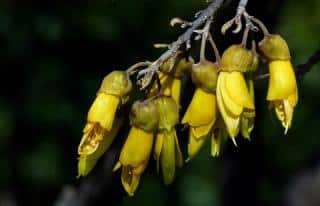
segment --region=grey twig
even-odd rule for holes
[[[138,77],[139,79],[142,75],[143,77],[141,78],[148,78],[141,81],[145,85],[141,85],[142,89],[146,88],[149,84],[151,80],[154,73],[158,70],[159,66],[176,53],[181,47],[189,42],[195,30],[205,23],[208,19],[213,18],[213,17],[217,11],[222,5],[224,1],[225,0],[213,0],[205,10],[201,11],[201,13],[194,21],[189,24],[191,26],[180,36],[179,36],[177,40],[172,43],[171,44],[169,49],[165,52],[155,61],[147,68],[142,70],[138,73]],[[151,75],[146,75],[149,73]]]

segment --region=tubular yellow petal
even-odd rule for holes
[[[227,112],[225,103],[223,100],[221,92],[221,80],[222,79],[218,78],[217,87],[217,99],[218,107],[227,129],[228,133],[232,138],[236,137],[239,132],[240,121],[240,117],[239,116],[235,116],[233,115],[229,113],[231,112]],[[222,71],[219,76],[223,73]]]
[[[156,167],[158,173],[159,171],[159,164],[161,152],[163,144],[163,132],[162,134],[161,132],[157,134],[156,140],[154,148],[154,158],[156,161]]]
[[[118,161],[115,165],[113,169],[111,170],[114,172],[120,169],[122,165],[120,161]]]
[[[296,91],[288,97],[288,100],[291,106],[294,107],[297,105],[298,101],[298,90],[296,87]]]
[[[103,139],[103,138],[107,133],[107,131],[102,128],[99,124],[95,123],[87,123],[83,131],[84,131],[83,137],[82,138],[78,147],[78,154],[81,155],[89,155],[95,152],[97,149],[100,143]]]
[[[272,100],[279,100],[288,98],[288,97],[296,92],[296,79],[293,68],[290,61],[288,60],[285,61],[279,60],[275,61],[271,61],[269,64],[269,70],[270,76],[269,81],[269,85],[267,97],[267,100],[271,101]]]
[[[292,121],[294,110],[294,109],[290,104],[288,100],[284,100],[284,105],[286,120],[284,127],[285,127],[285,135],[290,127],[291,127]]]
[[[255,119],[251,118],[242,117],[241,120],[241,124],[240,122],[241,128],[241,133],[243,137],[249,140],[250,140],[250,135],[254,127],[254,120]]]
[[[234,71],[236,72],[231,72],[227,74],[225,81],[225,86],[228,93],[230,97],[233,101],[239,105],[250,109],[254,109],[254,104],[248,90],[245,79],[244,78],[242,73],[240,72]]]
[[[171,90],[171,94],[172,98],[176,101],[177,105],[180,106],[180,102],[181,88],[181,80],[177,78],[174,78],[173,82],[172,83]]]
[[[206,139],[206,137],[199,138],[195,138],[195,136],[194,136],[192,131],[190,129],[189,133],[188,150],[188,159],[185,161],[187,162],[193,158],[200,150]]]
[[[173,76],[169,75],[163,74],[162,78],[158,77],[160,78],[160,82],[162,90],[163,90],[163,94],[167,96],[171,96],[171,88],[174,80]]]
[[[243,109],[243,106],[239,105],[233,101],[229,95],[229,94],[226,88],[226,82],[228,73],[226,72],[221,72],[219,76],[220,86],[218,89],[220,89],[222,98],[223,98],[223,102],[225,102],[226,108],[229,112],[236,116],[238,116],[242,113]]]
[[[110,131],[112,127],[114,120],[116,112],[120,102],[119,98],[113,95],[109,95],[104,93],[99,93],[96,98],[89,111],[87,121],[93,123],[99,123],[100,126],[108,131]]]
[[[182,124],[184,124],[188,123],[190,126],[195,127],[203,125],[206,125],[212,122],[216,115],[216,99],[214,94],[205,92],[205,91],[200,88],[197,88],[195,92],[191,102],[187,109],[187,110],[182,120]]]
[[[294,109],[290,104],[288,100],[283,100],[281,101],[277,101],[273,102],[273,104],[275,107],[275,111],[278,118],[281,121],[282,125],[285,129],[285,134],[286,134],[288,130],[291,126],[292,119],[293,115]]]
[[[120,157],[119,159],[122,165],[126,166],[127,165],[131,165],[132,167],[136,167],[141,164],[148,159],[152,148],[153,142],[153,133],[145,132],[144,130],[137,128],[133,126],[130,131],[127,139],[121,151]]]
[[[221,142],[221,137],[220,137],[217,135],[212,134],[211,141],[211,154],[214,158],[215,157],[219,156],[220,152]]]
[[[114,126],[111,131],[104,136],[102,141],[98,144],[97,148],[92,154],[88,155],[80,155],[79,161],[78,164],[78,176],[86,176],[93,168],[98,160],[108,149],[112,143],[116,136],[120,128],[122,119],[116,119],[115,122]]]
[[[200,126],[198,127],[191,127],[190,129],[194,138],[199,139],[205,136],[209,133],[213,126],[215,122],[216,118],[214,118],[209,124]]]
[[[164,131],[163,135],[163,146],[162,148],[160,161],[161,165],[164,182],[167,186],[168,185],[173,181],[175,174],[175,148],[174,131]]]
[[[134,193],[138,187],[140,180],[141,173],[139,174],[135,174],[134,170],[135,169],[130,166],[123,166],[122,170],[121,177],[122,184],[125,190],[128,194],[129,196],[133,196],[134,194]]]

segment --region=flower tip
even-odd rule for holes
[[[188,163],[191,159],[189,156],[185,161],[185,163]]]
[[[216,151],[211,154],[213,158],[214,157],[215,158],[219,156],[219,151]]]
[[[118,161],[112,170],[112,172],[116,172],[119,168],[120,170],[121,165],[122,167],[121,162]]]
[[[238,146],[234,137],[231,137],[231,139],[233,143],[235,146],[235,147],[239,147]]]

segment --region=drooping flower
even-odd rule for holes
[[[157,162],[157,170],[161,166],[162,173],[165,185],[171,184],[174,179],[176,166],[181,167],[183,164],[183,159],[178,140],[175,127],[179,120],[179,112],[177,104],[173,98],[164,96],[160,96],[155,100],[159,114],[159,122],[158,129],[154,151],[154,157]]]
[[[98,148],[104,137],[108,137],[107,133],[111,131],[111,130],[114,125],[114,121],[116,114],[117,109],[120,105],[125,103],[132,88],[132,84],[127,73],[123,71],[113,71],[105,77],[102,83],[100,88],[97,93],[97,96],[90,108],[88,114],[87,118],[87,122],[83,130],[83,135],[80,143],[78,149],[78,155],[89,155],[94,153]]]
[[[132,106],[132,110],[130,114],[130,122],[132,126],[127,139],[121,151],[119,159],[114,168],[113,171],[119,170],[122,166],[121,178],[122,184],[127,193],[131,196],[133,196],[140,182],[140,178],[142,174],[146,168],[149,160],[153,144],[154,137],[154,133],[157,126],[159,117],[158,115],[157,108],[154,102],[150,100],[147,100],[142,102],[137,102]]]
[[[242,115],[246,112],[253,112],[255,109],[254,102],[252,98],[249,93],[245,79],[242,72],[246,72],[252,63],[252,53],[246,49],[239,45],[233,45],[228,48],[224,53],[221,60],[221,71],[219,74],[217,84],[217,92],[216,90],[218,107],[227,129],[229,135],[235,143],[235,138],[238,134],[240,129],[240,122]]]
[[[268,60],[270,77],[269,80],[269,86],[268,90],[267,99],[270,103],[271,108],[275,108],[276,115],[281,122],[283,127],[285,128],[285,134],[291,126],[294,111],[294,107],[295,107],[298,101],[298,91],[297,86],[296,79],[293,67],[290,61],[290,52],[287,44],[285,40],[279,35],[268,35],[259,43],[259,47],[265,58]]]
[[[187,124],[190,128],[189,127],[188,157],[187,161],[194,157],[198,153],[204,142],[206,137],[212,128],[215,122],[217,115],[216,97],[215,94],[217,79],[217,65],[208,61],[203,61],[193,66],[191,73],[193,82],[196,86],[196,89],[193,97],[182,120],[182,124]]]

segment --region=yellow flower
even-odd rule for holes
[[[190,126],[188,148],[188,161],[198,153],[204,142],[206,137],[212,128],[215,122],[217,114],[216,98],[215,93],[217,78],[217,69],[216,65],[210,62],[206,61],[195,65],[192,69],[192,79],[197,87],[193,97],[182,120],[182,124],[186,124]]]
[[[126,101],[130,92],[132,88],[131,82],[128,76],[125,72],[121,71],[113,71],[105,77],[97,94],[97,96],[89,110],[87,118],[87,123],[83,130],[83,136],[79,145],[78,150],[78,155],[89,155],[94,153],[98,149],[99,145],[103,140],[103,138],[108,136],[107,133],[111,131],[114,121],[118,107]]]
[[[178,122],[179,116],[178,105],[173,99],[169,97],[161,96],[155,100],[158,109],[159,115],[159,120],[158,131],[154,151],[154,157],[157,162],[157,168],[159,171],[159,163],[161,166],[164,182],[167,186],[169,184],[173,181],[175,174],[175,166],[181,167],[183,163],[182,153],[181,152],[176,133],[175,126]]]
[[[279,60],[277,61],[273,61],[269,63],[269,73],[270,71],[269,87],[267,96],[267,100],[271,102],[271,106],[275,108],[276,114],[285,129],[285,134],[291,126],[293,116],[294,108],[298,101],[298,91],[294,71],[290,61],[283,61]]]
[[[158,74],[159,79],[162,92],[162,94],[166,96],[170,96],[175,100],[178,105],[180,105],[181,87],[181,83],[182,85],[181,79],[183,75],[186,71],[188,71],[191,66],[192,65],[179,55],[178,55],[171,58],[164,63],[160,69],[160,71]],[[154,96],[156,95],[159,90],[157,83],[155,82],[153,85],[149,95],[149,97]]]
[[[251,97],[247,88],[245,80],[242,73],[236,71],[230,72],[225,72],[221,71],[218,78],[217,89],[217,101],[220,113],[226,125],[228,133],[233,140],[238,135],[240,127],[240,119],[244,111],[254,111],[255,107],[254,108],[254,103]]]
[[[96,151],[91,154],[87,155],[80,155],[78,163],[78,177],[82,176],[86,176],[89,174],[96,164],[98,160],[108,149],[112,143],[118,132],[120,128],[122,121],[122,119],[116,118],[113,126],[110,132],[108,132],[101,142],[96,150]]]
[[[153,132],[147,132],[142,129],[133,126],[130,131],[127,139],[121,151],[120,157],[113,170],[114,172],[122,167],[121,178],[122,184],[127,193],[131,196],[133,196],[139,184],[141,176],[145,169],[147,165],[152,148],[153,142]]]
[[[222,70],[219,74],[217,84],[217,99],[218,107],[227,129],[229,135],[235,143],[235,137],[238,135],[240,128],[241,117],[247,113],[253,113],[255,109],[254,101],[249,92],[242,72],[246,72],[252,66],[253,58],[253,54],[249,51],[244,48],[237,45],[233,45],[226,50],[223,55],[221,61],[221,70]]]
[[[293,116],[294,108],[298,101],[298,92],[294,70],[292,65],[290,61],[290,52],[287,44],[285,40],[279,35],[268,35],[259,43],[259,47],[266,59],[268,60],[270,77],[269,80],[269,86],[268,90],[267,99],[270,103],[271,107],[275,107],[275,111],[278,118],[281,122],[285,129],[285,134],[291,126]]]
[[[122,184],[127,193],[131,196],[133,196],[139,184],[141,176],[147,166],[152,148],[153,144],[154,135],[154,131],[158,123],[158,114],[157,109],[153,101],[147,100],[143,102],[136,102],[132,107],[130,118],[130,122],[132,126],[127,139],[121,151],[120,157],[113,170],[114,172],[122,167],[121,178]]]

